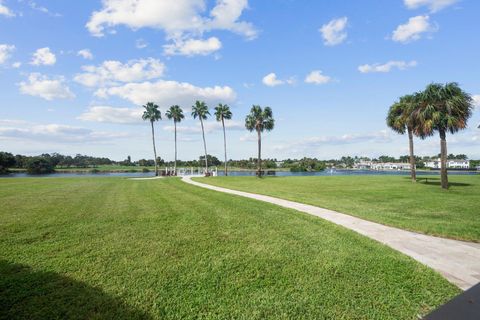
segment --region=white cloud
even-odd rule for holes
[[[392,40],[397,42],[406,43],[420,39],[423,33],[435,32],[437,28],[433,27],[430,23],[428,14],[424,16],[417,16],[409,18],[408,22],[400,25],[393,31],[392,36]]]
[[[310,153],[317,148],[320,148],[326,146],[339,146],[352,144],[371,143],[385,143],[393,141],[389,130],[381,130],[381,131],[365,133],[350,134],[346,134],[338,136],[324,136],[310,137],[298,140],[285,142],[274,146],[274,150],[284,153],[285,152],[294,153],[303,156],[308,153]]]
[[[0,15],[2,15],[8,17],[14,17],[15,15],[9,8],[4,5],[2,0],[0,0]]]
[[[47,14],[54,17],[60,17],[61,15],[62,14],[52,12],[47,8],[43,6],[38,5],[37,3],[31,0],[29,0],[27,3],[31,9]]]
[[[424,6],[428,7],[431,12],[436,12],[442,9],[454,4],[458,2],[458,0],[404,0],[404,2],[405,6],[409,9],[416,9],[420,7]]]
[[[404,70],[408,68],[414,67],[418,64],[417,63],[416,61],[405,62],[407,61],[389,61],[389,62],[382,64],[377,63],[375,64],[369,64],[359,65],[358,70],[362,73],[377,73],[375,72],[385,73],[390,72],[393,68],[397,68],[399,70]]]
[[[262,82],[266,85],[272,87],[284,84],[285,82],[282,80],[277,79],[277,77],[275,73],[270,73],[263,77]]]
[[[325,84],[332,81],[332,78],[323,74],[321,70],[314,70],[307,75],[304,81],[306,82],[304,83],[321,84]]]
[[[92,60],[93,59],[93,55],[89,49],[82,49],[77,52],[77,55],[82,57],[83,58],[88,60]]]
[[[268,74],[262,78],[262,82],[267,86],[274,87],[280,85],[286,84],[290,84],[291,85],[296,83],[296,78],[294,77],[290,77],[289,79],[283,80],[278,79],[275,73],[274,74],[273,72]]]
[[[87,87],[93,87],[109,85],[115,85],[122,82],[134,82],[153,79],[161,77],[165,70],[165,65],[157,59],[149,58],[147,59],[131,60],[126,63],[122,63],[114,60],[104,61],[101,65],[97,66],[90,65],[81,67],[85,73],[77,74],[74,78],[75,81]]]
[[[78,117],[78,119],[86,121],[100,122],[111,123],[126,124],[141,123],[142,121],[141,117],[143,113],[143,109],[139,107],[135,108],[122,108],[107,106],[92,106],[85,112]]]
[[[347,26],[348,20],[347,16],[342,18],[334,19],[327,23],[322,26],[319,30],[324,40],[324,44],[328,46],[334,46],[340,44],[345,41],[347,37],[347,33],[345,30]]]
[[[38,65],[36,66],[43,65],[54,65],[56,62],[56,58],[55,54],[52,53],[48,47],[44,47],[44,48],[37,49],[33,55],[31,63],[33,65]]]
[[[15,49],[15,46],[13,45],[4,44],[0,44],[0,65],[4,63],[10,58],[12,53]]]
[[[205,40],[199,39],[176,40],[171,44],[164,45],[164,51],[166,55],[182,55],[186,56],[201,55],[207,55],[212,53],[220,49],[222,45],[219,39],[215,37],[211,37]]]
[[[99,37],[104,36],[106,30],[119,25],[125,25],[135,30],[146,27],[165,30],[167,40],[184,41],[201,37],[203,33],[215,30],[227,30],[242,35],[248,39],[254,39],[257,35],[257,31],[252,24],[244,21],[239,21],[240,17],[244,10],[248,8],[248,0],[218,0],[212,10],[206,14],[207,5],[205,0],[178,0],[173,2],[169,1],[147,0],[104,0],[102,10],[93,12],[86,26],[92,35]]]
[[[15,61],[12,65],[12,67],[16,69],[21,67],[22,63],[18,61],[16,63]]]
[[[27,123],[15,125],[11,124],[5,124],[0,123],[0,139],[24,141],[55,142],[54,143],[62,142],[73,143],[82,143],[103,142],[110,141],[114,139],[124,138],[128,136],[126,133],[121,133],[97,131],[86,128],[59,124],[45,124]]]
[[[31,73],[28,78],[27,82],[19,82],[20,92],[23,94],[40,97],[47,100],[60,99],[70,99],[76,96],[73,94],[65,83],[65,79],[62,77],[58,77],[50,80],[47,76],[36,73]]]
[[[250,133],[247,133],[243,135],[238,139],[242,142],[246,142],[257,141],[258,137],[254,134]]]
[[[478,95],[474,95],[472,96],[474,105],[475,107],[480,109],[480,94]]]
[[[136,40],[135,45],[137,49],[143,49],[147,47],[148,45],[148,44],[145,40],[140,38]]]
[[[116,96],[128,100],[137,105],[142,105],[149,101],[153,101],[162,107],[177,104],[185,108],[191,106],[195,100],[204,100],[207,104],[214,105],[218,103],[226,103],[233,102],[236,97],[234,90],[228,86],[200,87],[195,86],[189,83],[173,81],[159,80],[155,82],[129,83],[119,86],[99,89],[95,94],[101,98],[106,98],[109,96]]]
[[[197,134],[202,132],[201,126],[198,122],[194,125],[190,126],[177,125],[177,132],[188,134]],[[216,131],[220,131],[223,129],[221,123],[217,121],[204,121],[204,129],[206,133],[211,133]],[[225,121],[225,126],[226,130],[245,130],[244,123],[237,121],[233,120]],[[162,128],[166,131],[173,132],[175,129],[175,127],[169,125]]]

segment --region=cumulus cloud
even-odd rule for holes
[[[428,33],[435,32],[437,28],[433,27],[430,23],[428,14],[424,16],[417,16],[409,18],[408,22],[404,24],[399,25],[392,33],[392,40],[397,42],[406,43],[420,39],[424,33]]]
[[[13,45],[4,44],[0,44],[0,65],[5,63],[11,56],[12,52],[15,50],[15,46]]]
[[[20,91],[22,94],[40,97],[48,101],[56,99],[70,99],[76,96],[71,92],[69,88],[65,83],[65,79],[62,77],[52,78],[48,78],[47,76],[37,73],[32,73],[28,76],[28,80],[19,83]]]
[[[56,57],[54,53],[53,54],[47,46],[43,48],[38,49],[33,53],[32,57],[31,64],[39,66],[40,65],[54,65],[56,62]]]
[[[0,0],[0,15],[2,15],[8,17],[13,17],[16,15],[5,5],[4,5],[2,0]]]
[[[141,123],[142,121],[141,117],[143,113],[143,109],[139,107],[135,108],[123,108],[107,106],[92,106],[85,112],[78,117],[78,119],[86,121],[99,122],[109,123],[128,124]]]
[[[404,0],[404,2],[405,6],[409,9],[416,9],[423,6],[428,7],[428,9],[432,12],[436,12],[447,7],[452,5],[458,2],[458,0]]]
[[[137,105],[142,105],[148,101],[153,101],[162,107],[177,104],[183,107],[188,107],[192,105],[195,100],[202,100],[211,105],[219,103],[229,103],[234,101],[236,97],[234,90],[228,86],[200,87],[195,86],[189,83],[173,81],[159,80],[155,82],[148,81],[139,83],[128,83],[120,86],[116,86],[108,88],[101,88],[95,93],[97,97],[106,98],[109,96],[116,96],[129,101]]]
[[[296,81],[295,77],[290,77],[289,79],[283,80],[278,79],[276,74],[272,72],[263,77],[262,82],[267,86],[274,87],[279,85],[288,84],[294,84]]]
[[[164,51],[166,55],[182,55],[186,56],[201,55],[207,55],[212,53],[220,49],[222,45],[219,39],[215,37],[211,37],[205,40],[198,39],[176,40],[171,44],[164,45]]]
[[[97,131],[81,127],[58,124],[45,124],[27,123],[14,125],[12,124],[4,124],[0,123],[0,139],[5,139],[23,141],[30,141],[53,142],[81,143],[104,142],[127,137],[127,133],[121,133]]]
[[[404,70],[408,68],[414,67],[418,64],[417,63],[416,61],[405,62],[407,61],[388,61],[387,63],[381,64],[378,63],[374,64],[369,64],[359,65],[358,70],[362,73],[385,73],[389,72],[393,69],[395,68],[399,70]]]
[[[91,60],[93,59],[93,55],[89,49],[82,49],[77,52],[77,55],[82,57],[83,58],[87,60]]]
[[[227,30],[242,35],[248,39],[256,38],[258,32],[251,23],[239,20],[244,10],[248,8],[248,0],[217,0],[216,5],[207,13],[207,5],[205,0],[178,0],[174,2],[169,2],[154,0],[104,0],[101,10],[93,12],[86,26],[91,34],[98,37],[104,36],[106,31],[122,24],[135,30],[145,27],[164,30],[168,39],[177,41],[183,42],[192,39],[199,39],[206,32],[214,30]],[[209,40],[197,40],[205,42]]]
[[[348,20],[347,16],[342,18],[334,19],[327,23],[322,26],[319,30],[324,40],[324,44],[328,46],[334,46],[340,44],[345,41],[347,37],[347,33],[345,30],[347,26]]]
[[[21,67],[22,63],[18,61],[16,63],[15,61],[12,65],[12,67],[16,69]]]
[[[88,65],[82,67],[83,73],[77,74],[74,78],[75,81],[87,87],[93,87],[109,85],[115,85],[121,83],[149,80],[161,77],[165,70],[165,65],[157,59],[149,58],[147,59],[131,60],[125,63],[121,63],[120,61],[111,60],[105,61],[99,66]]]
[[[275,73],[270,73],[263,77],[262,82],[266,85],[272,87],[284,84],[284,81],[277,79],[277,77]]]
[[[332,81],[332,78],[323,74],[321,70],[314,70],[307,75],[304,81],[306,82],[304,83],[319,84],[325,84]]]

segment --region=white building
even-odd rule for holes
[[[447,165],[446,163],[447,168],[454,169],[469,169],[470,167],[470,161],[468,160],[464,160],[450,159],[452,160],[447,160]],[[433,169],[440,169],[441,167],[441,160],[440,158],[438,159],[425,162],[425,167]]]
[[[377,170],[410,170],[411,166],[410,167],[410,163],[377,163],[372,166],[372,169]]]
[[[355,163],[354,166],[355,169],[372,170],[410,170],[410,164],[408,163],[379,163],[368,161],[360,161],[362,162]]]

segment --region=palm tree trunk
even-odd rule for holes
[[[258,157],[257,162],[258,166],[257,170],[259,171],[257,173],[258,177],[261,177],[262,173],[262,168],[261,151],[261,134],[260,130],[257,130],[258,140]]]
[[[177,124],[175,119],[174,121],[174,138],[175,142],[174,143],[175,147],[175,151],[174,168],[174,174],[176,177],[177,170],[176,172],[177,166]]]
[[[152,120],[151,123],[152,136],[153,146],[154,154],[155,172],[155,176],[158,176],[158,171],[157,156],[155,142],[154,126],[154,122]]]
[[[204,146],[205,160],[205,168],[206,172],[204,173],[208,174],[208,168],[207,151],[206,142],[205,137],[203,121],[201,117],[200,117],[202,132],[203,142]]]
[[[446,133],[443,129],[438,132],[440,133],[441,147],[441,185],[443,189],[448,189],[448,177],[446,165],[447,161],[447,148],[446,137]]]
[[[411,128],[408,128],[409,146],[410,158],[411,176],[412,182],[416,182],[416,173],[415,158],[414,153],[413,134]]]
[[[227,158],[226,141],[226,137],[225,128],[224,119],[222,116],[222,123],[224,139],[224,156],[225,160],[224,165],[224,173],[226,177],[227,175]]]

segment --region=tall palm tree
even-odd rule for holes
[[[251,132],[255,130],[257,132],[258,142],[257,174],[260,178],[262,173],[261,168],[262,163],[261,160],[261,133],[266,130],[267,131],[273,130],[275,122],[273,116],[271,107],[266,107],[263,109],[258,105],[253,105],[249,113],[246,117],[245,122],[245,128]]]
[[[180,106],[176,105],[172,105],[166,112],[165,114],[167,118],[174,121],[174,138],[175,144],[174,142],[175,147],[174,172],[175,176],[177,172],[177,170],[176,172],[177,160],[177,123],[181,122],[181,120],[185,118],[184,117],[183,111]]]
[[[227,176],[227,159],[226,140],[225,124],[224,120],[230,120],[232,117],[232,113],[230,110],[229,106],[225,104],[220,104],[216,107],[215,108],[215,112],[216,120],[222,122],[224,141],[224,168],[225,176]]]
[[[191,113],[194,119],[199,118],[201,124],[203,141],[204,146],[205,160],[205,171],[208,176],[208,169],[207,150],[205,136],[203,120],[206,120],[210,114],[208,110],[208,107],[205,102],[196,100],[194,107],[193,105],[192,108],[192,113]]]
[[[150,121],[151,126],[152,136],[154,155],[155,171],[155,175],[158,176],[158,171],[157,156],[155,142],[154,126],[154,122],[157,121],[161,120],[161,113],[158,106],[152,102],[148,102],[147,104],[143,106],[145,110],[142,116],[142,119],[146,121]]]
[[[394,103],[390,108],[387,117],[386,121],[388,126],[397,133],[402,134],[408,133],[409,145],[410,164],[411,170],[411,176],[412,182],[416,182],[415,158],[414,154],[413,133],[415,123],[413,115],[413,112],[416,106],[416,95],[406,95],[401,97],[398,102]]]
[[[447,159],[447,149],[446,136],[447,132],[453,134],[467,127],[467,120],[471,117],[473,110],[473,101],[472,97],[461,89],[457,83],[453,82],[444,84],[433,83],[427,86],[425,90],[419,95],[420,99],[419,104],[414,113],[414,116],[418,124],[415,128],[417,135],[423,138],[430,136],[438,131],[440,139],[441,176],[441,185],[443,189],[448,189],[448,178],[446,165]]]

